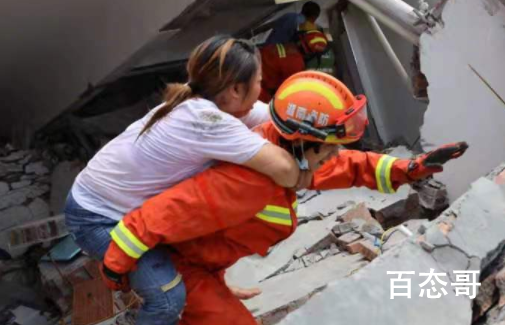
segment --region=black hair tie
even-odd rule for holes
[[[198,92],[200,88],[194,81],[191,81],[186,84],[190,87],[190,88],[193,93],[197,93]]]

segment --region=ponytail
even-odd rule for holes
[[[151,128],[155,124],[160,120],[166,116],[177,106],[186,100],[194,96],[191,84],[171,83],[173,84],[168,84],[165,93],[165,104],[161,107],[155,112],[139,134],[139,137]]]
[[[229,36],[223,35],[218,35],[207,40],[194,49],[189,58],[186,66],[189,82],[185,84],[176,83],[168,85],[165,94],[165,104],[154,113],[139,134],[139,137],[147,131],[160,120],[166,116],[177,106],[186,100],[197,96],[208,100],[213,101],[219,93],[228,87],[238,83],[245,84],[248,92],[252,79],[256,74],[260,68],[260,56],[256,47],[248,41],[244,40],[237,40]]]

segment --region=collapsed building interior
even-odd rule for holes
[[[384,322],[390,324],[505,324],[505,256],[503,231],[505,224],[505,151],[500,140],[505,137],[505,67],[502,61],[504,51],[505,2],[501,0],[348,0],[321,0],[322,15],[317,22],[329,37],[335,57],[335,74],[355,93],[364,93],[368,98],[369,128],[358,149],[384,152],[406,159],[446,142],[467,141],[471,146],[464,158],[450,163],[442,175],[418,188],[403,186],[396,194],[381,194],[365,189],[299,192],[299,229],[292,237],[273,248],[265,259],[255,256],[242,259],[227,272],[227,281],[244,287],[259,286],[264,293],[244,303],[261,324],[359,324]],[[91,157],[105,144],[163,100],[162,93],[167,82],[186,82],[185,63],[191,49],[210,36],[221,33],[263,42],[265,34],[254,35],[253,29],[288,12],[299,12],[303,1],[237,0],[156,1],[145,5],[126,0],[120,13],[115,6],[94,1],[67,6],[60,0],[52,0],[50,4],[28,10],[22,3],[7,1],[0,5],[1,11],[11,13],[4,23],[16,37],[2,36],[5,44],[15,44],[4,53],[0,92],[5,100],[0,159],[0,324],[128,324],[130,313],[140,303],[135,294],[116,294],[102,286],[95,262],[77,249],[64,226],[63,205],[73,180]],[[390,299],[390,271],[427,272],[431,269],[449,273],[454,270],[481,271],[475,299],[456,295],[453,287],[440,299],[420,298],[420,278],[413,278],[412,299]],[[38,46],[41,52],[36,57],[23,54]],[[13,27],[30,18],[25,30]]]

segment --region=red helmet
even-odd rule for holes
[[[300,34],[300,41],[302,46],[306,53],[317,54],[315,53],[320,53],[325,51],[328,45],[328,41],[324,33],[318,30],[309,30]]]
[[[277,130],[285,139],[292,140],[300,139],[337,144],[344,144],[354,142],[360,139],[363,135],[368,122],[366,106],[366,97],[362,95],[354,96],[344,84],[330,75],[316,71],[304,71],[293,75],[280,86],[270,104],[270,111],[273,123]]]

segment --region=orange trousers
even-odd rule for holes
[[[181,271],[187,292],[187,298],[186,305],[182,314],[180,325],[257,325],[255,319],[238,298],[234,296],[226,285],[223,278],[220,274],[210,272],[202,268],[188,268],[184,267]]]

